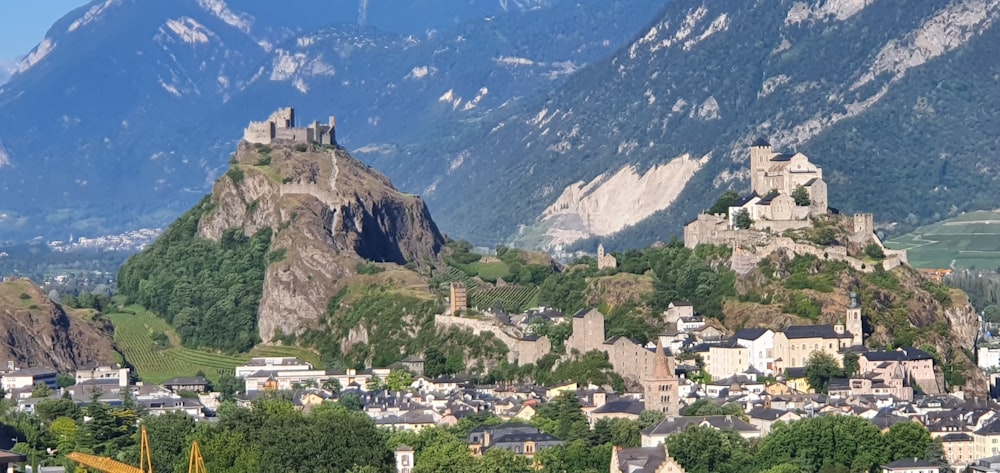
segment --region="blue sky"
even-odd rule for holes
[[[89,0],[0,0],[0,63],[25,54],[33,48],[44,36],[49,27],[57,20],[73,9],[87,3]]]

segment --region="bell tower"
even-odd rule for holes
[[[765,138],[761,137],[754,141],[750,147],[750,163],[751,185],[753,191],[762,196],[768,193],[771,189],[765,189],[766,185],[763,178],[763,174],[767,168],[767,163],[774,154],[771,145]]]
[[[652,372],[646,374],[641,380],[644,392],[645,409],[659,411],[669,417],[679,415],[679,380],[674,371],[674,360],[672,355],[667,357],[661,344],[658,341],[656,345],[654,366]]]
[[[846,313],[846,329],[853,337],[852,342],[852,346],[859,346],[864,344],[863,326],[861,312],[861,307],[858,301],[858,294],[852,291],[850,295],[851,300]]]

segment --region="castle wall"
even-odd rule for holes
[[[244,140],[251,143],[262,144],[270,144],[272,141],[274,126],[273,122],[251,122],[244,131]]]
[[[542,357],[551,351],[551,343],[547,337],[542,337],[536,340],[526,340],[515,338],[504,331],[504,327],[498,323],[493,321],[442,315],[436,315],[435,320],[435,326],[440,328],[453,326],[467,329],[478,335],[487,332],[491,332],[508,347],[508,362],[512,363],[517,362],[522,366],[526,364],[534,364]]]
[[[609,360],[612,364],[616,372],[624,378],[629,378],[637,381],[647,374],[652,372],[655,365],[655,353],[623,337],[619,337],[612,344],[603,344],[603,350],[607,352],[609,356]]]
[[[582,353],[594,350],[604,350],[604,316],[598,311],[592,309],[581,317],[573,317],[572,322],[572,334],[564,343],[568,353],[574,349]]]

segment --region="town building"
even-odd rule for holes
[[[111,379],[117,381],[120,387],[128,386],[130,369],[117,364],[96,364],[90,366],[78,368],[75,372],[75,378],[76,384],[80,384],[97,380],[106,380]]]
[[[55,369],[47,368],[25,368],[2,374],[2,385],[4,390],[9,393],[18,390],[31,389],[39,384],[44,384],[52,389],[56,389],[58,373]]]
[[[745,371],[750,365],[750,353],[748,348],[739,344],[737,340],[733,339],[725,340],[718,344],[709,345],[707,353],[703,355],[704,367],[714,381],[736,375]]]
[[[210,383],[204,376],[196,376],[194,377],[182,377],[174,378],[163,383],[162,386],[172,392],[176,393],[184,391],[189,392],[204,393],[209,391]]]
[[[732,336],[738,344],[748,349],[749,364],[762,373],[769,374],[773,372],[773,360],[772,353],[774,346],[774,340],[775,332],[769,329],[759,328],[746,328],[738,331]]]
[[[872,351],[861,353],[858,358],[859,364],[859,373],[886,373],[892,371],[898,366],[902,373],[905,381],[908,385],[917,384],[923,392],[930,394],[936,394],[941,392],[935,376],[933,356],[926,352],[912,347],[901,347],[891,351]]]
[[[611,473],[685,473],[684,469],[669,455],[663,445],[653,447],[643,447],[631,448],[613,447],[611,461]]]
[[[396,448],[394,452],[396,463],[396,473],[412,473],[413,469],[415,466],[415,453],[413,448],[403,444]]]
[[[926,460],[915,458],[908,458],[906,459],[900,459],[882,466],[881,469],[882,473],[940,473],[940,466]]]
[[[540,431],[531,425],[508,423],[499,425],[475,427],[469,431],[468,438],[469,447],[474,455],[481,455],[491,448],[499,448],[508,450],[516,454],[531,458],[539,451],[555,446],[562,445],[563,441],[549,434]]]
[[[717,416],[667,416],[661,422],[642,431],[641,447],[652,447],[664,445],[668,437],[674,434],[682,432],[691,426],[698,425],[719,430],[731,430],[736,432],[743,438],[756,438],[760,436],[760,429],[744,421],[738,417],[726,415]]]
[[[293,357],[253,357],[246,364],[235,367],[234,374],[235,377],[245,377],[256,372],[263,370],[297,371],[304,370],[312,370],[312,364]]]

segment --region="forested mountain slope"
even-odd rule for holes
[[[444,228],[481,243],[515,238],[531,244],[568,245],[586,234],[602,237],[613,246],[639,246],[680,234],[681,226],[727,188],[746,188],[747,147],[757,136],[767,136],[779,152],[802,151],[824,169],[832,205],[846,211],[872,211],[881,225],[911,226],[970,209],[995,207],[999,200],[996,170],[1000,64],[993,60],[992,48],[1000,39],[996,22],[1000,1],[871,0],[867,1],[765,2],[680,0],[669,3],[658,19],[612,57],[579,71],[554,92],[505,107],[450,147],[438,144],[413,155],[423,158],[399,183],[405,188],[422,188]]]

